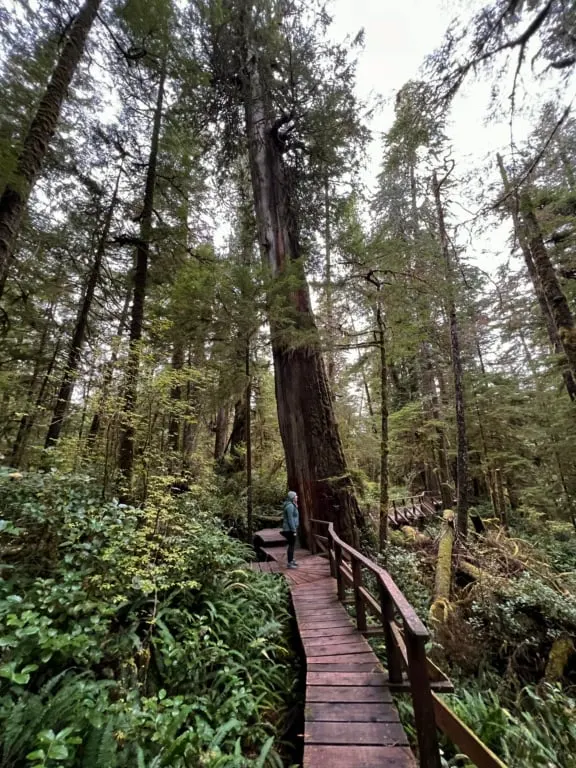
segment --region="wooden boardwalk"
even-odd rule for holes
[[[287,569],[285,542],[275,529],[258,532],[260,549],[267,557],[268,561],[251,564],[255,570],[283,573],[289,583],[306,661],[306,696],[303,768],[413,768],[416,764],[408,745],[408,741],[392,701],[387,675],[362,634],[356,629],[343,605],[339,602],[335,581],[330,575],[330,568],[327,559],[303,549],[296,549],[295,558],[299,565],[297,569]]]

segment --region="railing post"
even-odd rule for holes
[[[379,583],[380,600],[382,616],[382,625],[385,642],[389,680],[393,684],[397,684],[401,683],[403,678],[402,671],[402,657],[394,636],[390,626],[394,619],[394,605],[387,589],[380,581]]]
[[[314,519],[310,519],[310,539],[309,546],[310,550],[313,555],[317,553],[317,546],[315,538],[315,523]]]
[[[428,676],[424,637],[411,633],[405,624],[404,636],[408,658],[408,672],[410,683],[419,751],[420,763],[420,768],[441,768],[433,701]]]
[[[337,584],[338,598],[340,601],[344,601],[346,596],[345,593],[345,587],[344,580],[343,576],[341,572],[341,567],[343,559],[342,554],[342,547],[336,542],[334,542],[335,554],[335,563]]]
[[[335,547],[333,539],[330,534],[329,530],[327,530],[328,536],[328,549],[329,557],[330,571],[331,577],[337,579],[337,568],[335,551]]]
[[[351,565],[352,567],[353,582],[357,628],[361,632],[365,631],[367,626],[365,605],[360,592],[360,588],[363,582],[361,566],[360,562],[352,555]]]

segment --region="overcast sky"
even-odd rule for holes
[[[357,76],[357,92],[363,100],[380,93],[386,100],[386,105],[371,122],[374,138],[366,171],[366,182],[373,185],[381,160],[381,134],[390,128],[393,118],[394,96],[406,81],[418,77],[420,68],[426,56],[438,46],[455,14],[459,12],[468,17],[488,0],[334,0],[330,8],[334,19],[332,33],[335,39],[344,39],[347,35],[354,37],[360,28],[365,28],[365,46],[359,57]],[[503,107],[500,119],[488,118],[491,85],[489,77],[468,82],[453,104],[448,129],[458,173],[461,177],[472,168],[481,166],[489,156],[493,163],[497,150],[509,154],[511,139],[509,112]],[[480,244],[474,247],[475,257],[481,266],[491,272],[510,254],[506,242],[508,231],[505,226],[485,233]],[[520,144],[531,127],[529,121],[517,113],[512,126],[514,140]],[[521,88],[531,88],[533,81],[529,72],[523,71]],[[469,215],[454,205],[451,213],[461,221],[469,219]],[[463,202],[470,203],[465,194],[471,189],[462,189]]]

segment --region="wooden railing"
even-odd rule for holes
[[[329,557],[331,575],[337,580],[338,598],[344,603],[349,602],[346,591],[352,589],[358,630],[366,636],[384,635],[389,683],[392,690],[411,692],[421,768],[440,768],[441,764],[438,745],[437,727],[479,768],[506,768],[505,764],[486,746],[475,735],[438,696],[437,692],[453,692],[453,686],[446,676],[427,658],[425,646],[429,638],[428,631],[388,572],[339,538],[332,523],[312,519],[311,524],[312,551]],[[364,580],[366,571],[372,574],[379,595],[373,595],[367,587]],[[379,625],[368,626],[367,611],[378,619]]]

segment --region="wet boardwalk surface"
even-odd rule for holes
[[[327,559],[298,548],[294,556],[299,565],[297,569],[286,569],[286,549],[278,530],[260,531],[261,550],[269,560],[251,565],[257,571],[282,573],[289,582],[297,621],[306,659],[306,696],[304,750],[304,768],[415,768],[416,764],[391,696],[386,673],[364,637],[357,630],[343,605],[338,601],[335,579],[331,578]]]

